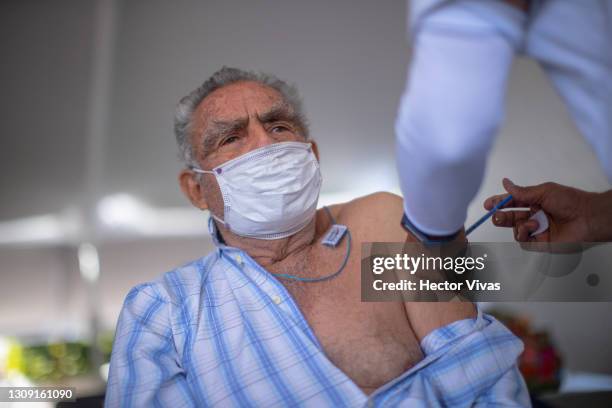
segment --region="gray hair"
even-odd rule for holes
[[[193,114],[199,105],[209,94],[218,89],[233,83],[246,81],[259,83],[272,88],[279,92],[295,113],[297,125],[305,138],[308,139],[308,125],[303,110],[302,104],[296,88],[284,81],[270,74],[258,73],[224,66],[210,77],[200,86],[181,99],[176,108],[174,123],[174,131],[179,150],[181,160],[188,166],[197,166],[196,159],[191,138],[191,125]]]

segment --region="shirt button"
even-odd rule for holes
[[[242,267],[243,263],[243,260],[241,256],[239,255],[236,256],[236,260]]]
[[[276,295],[272,297],[273,302],[278,305],[279,304],[281,303],[281,298],[277,295]]]

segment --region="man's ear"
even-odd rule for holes
[[[310,142],[312,146],[313,153],[314,153],[317,160],[318,161],[320,162],[318,147],[315,141],[311,140]]]
[[[203,189],[201,185],[198,181],[198,177],[192,170],[183,169],[180,173],[178,179],[180,186],[182,191],[194,206],[202,210],[208,209],[208,205],[204,195]]]

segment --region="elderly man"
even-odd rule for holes
[[[118,324],[111,363],[106,406],[269,406],[355,407],[367,404],[379,406],[463,406],[499,404],[510,406],[529,406],[526,388],[515,363],[523,345],[498,322],[476,310],[471,303],[430,303],[360,302],[360,246],[362,242],[401,242],[412,239],[396,220],[402,213],[402,198],[386,193],[378,193],[324,209],[315,209],[321,184],[316,143],[311,140],[295,89],[273,77],[224,67],[179,103],[175,123],[176,137],[187,166],[179,175],[180,187],[195,207],[211,212],[209,226],[217,251],[165,274],[154,282],[138,285],[128,294]],[[334,246],[321,245],[329,229],[335,223],[348,226],[348,234]]]

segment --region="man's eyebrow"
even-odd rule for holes
[[[205,155],[215,150],[219,139],[231,133],[245,129],[248,125],[249,119],[250,118],[246,117],[228,121],[214,120],[204,129],[202,146]],[[281,120],[287,121],[296,126],[300,126],[297,116],[287,102],[283,101],[274,105],[267,111],[257,116],[260,122],[265,123],[269,123]]]
[[[214,150],[219,139],[227,135],[245,128],[248,124],[248,118],[240,118],[235,120],[223,121],[213,120],[211,124],[209,124],[204,132],[204,136],[202,144],[205,154]]]
[[[286,102],[277,104],[267,111],[257,116],[259,120],[263,123],[269,123],[281,120],[284,120],[290,122],[295,125],[299,125],[298,123],[297,116]]]

